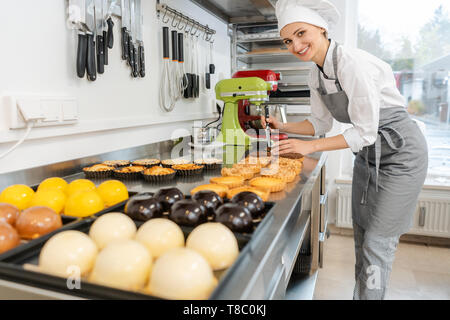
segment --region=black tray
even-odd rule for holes
[[[11,250],[0,256],[0,279],[56,292],[88,299],[129,299],[133,300],[142,299],[160,300],[161,299],[145,294],[122,290],[91,283],[81,280],[81,289],[70,290],[67,286],[67,279],[59,277],[26,270],[23,267],[24,264],[30,264],[37,265],[40,252],[47,240],[54,235],[62,231],[75,230],[83,232],[87,234],[91,226],[99,216],[112,212],[124,212],[126,201],[102,211],[91,217],[71,223],[49,234]],[[234,233],[238,242],[240,253],[237,260],[248,250],[248,244],[252,237],[272,215],[272,209],[276,203],[270,202],[266,202],[264,217],[251,234],[238,233]],[[193,227],[180,226],[186,238],[193,231]],[[215,273],[219,278],[219,288],[221,279],[225,276],[232,267],[222,272]],[[134,221],[138,228],[146,222]],[[138,193],[130,193],[130,197]],[[186,196],[187,200],[191,196]]]

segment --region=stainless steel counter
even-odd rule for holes
[[[289,184],[285,192],[272,194],[269,200],[275,202],[272,214],[265,218],[241,253],[235,264],[222,275],[218,286],[211,298],[216,299],[283,299],[296,262],[299,251],[304,241],[312,241],[308,235],[311,230],[312,214],[314,207],[314,187],[320,179],[326,159],[326,154],[316,154],[305,158],[303,172],[296,182]],[[153,192],[165,187],[176,187],[188,195],[191,189],[201,184],[208,183],[211,177],[220,175],[220,170],[205,173],[197,178],[176,178],[173,182],[162,184],[153,184],[142,181],[126,182],[130,192]],[[164,160],[168,155],[168,143],[165,148],[160,145],[154,145],[127,150],[106,155],[78,160],[73,163],[79,172],[80,163],[84,164],[97,162],[107,159],[134,159],[146,157],[159,157]],[[35,169],[17,174],[9,174],[4,176],[10,182],[31,184],[40,182],[43,177],[38,177],[32,173]],[[85,177],[82,173],[76,173],[64,176],[69,181]],[[45,178],[52,176],[50,168],[40,170],[46,174]],[[0,281],[0,291],[5,288]],[[69,166],[60,164],[56,168]],[[31,177],[37,181],[31,182]],[[4,181],[0,174],[0,181]],[[100,180],[95,182],[99,184]]]

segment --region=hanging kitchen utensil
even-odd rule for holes
[[[143,25],[144,27],[143,13],[141,5],[141,0],[135,0],[136,2],[136,8],[137,12],[136,16],[138,20],[137,21],[137,40],[138,46],[139,74],[141,78],[145,77],[145,55],[143,37]]]
[[[108,10],[105,19],[108,26],[108,34],[105,42],[110,50],[114,47],[114,22],[112,18],[114,10],[118,5],[117,2],[119,0],[111,0],[111,3],[107,6]],[[109,0],[105,0],[107,4],[108,4]]]
[[[108,65],[109,64],[108,45],[108,41],[107,36],[108,38],[108,31],[107,33],[108,28],[107,21],[108,17],[109,1],[107,0],[102,0],[102,14],[103,34],[103,41],[104,61],[104,65]]]
[[[210,60],[209,71],[210,74],[215,74],[215,67],[213,54],[214,52],[214,46],[213,48],[214,41],[209,41],[209,51],[210,55],[209,60]]]
[[[188,85],[188,81],[187,79],[185,66],[184,59],[184,34],[182,33],[178,33],[178,47],[179,55],[178,53],[179,69],[181,77],[181,95],[184,96],[184,92]]]
[[[96,39],[97,61],[97,70],[98,74],[103,74],[104,72],[105,59],[104,50],[103,26],[103,15],[102,8],[103,0],[95,0],[94,3],[95,11],[96,33]]]
[[[179,100],[181,97],[181,86],[180,82],[182,81],[179,72],[178,53],[178,32],[174,30],[171,33],[172,52],[171,73],[171,93],[174,100]]]
[[[127,6],[128,2],[128,1],[124,0],[121,0],[121,4],[122,24],[121,34],[122,36],[122,59],[128,61],[129,59],[129,32],[128,34],[129,26],[129,20],[128,16],[129,6]]]
[[[188,32],[186,32],[185,36],[184,34],[186,49],[185,54],[186,60],[185,58],[186,64],[186,71],[185,78],[187,82],[186,87],[184,91],[184,95],[183,95],[186,99],[190,98],[190,89],[192,85],[191,80],[191,67],[192,69],[191,60],[191,45],[190,36]]]
[[[139,74],[138,71],[138,60],[137,55],[138,51],[137,47],[135,43],[136,37],[136,9],[135,0],[130,0],[130,20],[131,30],[130,47],[131,59],[130,64],[132,71],[132,77],[137,78]]]
[[[88,29],[87,33],[87,58],[86,62],[87,76],[88,80],[93,81],[97,80],[97,75],[95,53],[95,40],[94,42],[95,34],[95,9],[94,0],[86,0],[86,24]]]
[[[169,52],[170,50],[169,45],[170,47],[169,40],[169,27],[163,27],[163,71],[161,80],[160,91],[160,105],[163,111],[167,112],[171,112],[175,106],[175,102],[172,98],[170,91],[170,85],[171,87],[170,78],[170,56]]]
[[[200,69],[199,64],[200,66],[199,57],[199,41],[198,36],[197,34],[195,41],[196,42],[195,51],[196,56],[195,61],[195,85],[194,98],[198,98],[200,93]]]
[[[87,37],[86,32],[88,31],[86,24],[85,13],[86,5],[84,0],[69,0],[68,13],[68,21],[71,28],[77,30],[77,41],[78,39],[77,49],[76,66],[77,76],[83,79],[86,73],[87,49]]]

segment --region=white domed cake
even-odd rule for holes
[[[122,289],[136,291],[141,290],[145,285],[148,279],[152,265],[152,257],[147,248],[143,245],[133,240],[123,240],[114,242],[106,246],[99,254],[97,258],[92,272],[89,279],[91,281],[98,284]]]
[[[194,251],[186,248],[177,248],[169,251],[164,254],[155,262],[150,281],[147,290],[151,295],[165,299],[182,300],[201,300],[208,299],[217,284],[217,281],[214,276],[211,268],[208,263],[201,255]]]
[[[149,221],[140,227],[136,235],[136,240],[146,246],[152,254],[155,260],[168,250],[175,248],[184,247],[185,243],[184,235],[180,227],[172,221],[167,219],[158,218]]]
[[[97,245],[100,250],[106,247],[110,243],[117,240],[129,240],[134,239],[136,232],[136,226],[132,219],[126,215],[122,213],[108,213],[98,218],[93,224],[90,229],[89,236],[95,241]]]
[[[209,263],[214,270],[222,270],[231,266],[239,255],[238,243],[234,235],[229,228],[220,223],[205,223],[194,229],[188,237],[186,243],[186,247],[194,250],[202,255]]]
[[[55,235],[47,241],[41,251],[39,258],[39,269],[43,272],[63,277],[69,277],[74,271],[74,267],[78,267],[81,276],[85,276],[92,270],[98,251],[97,247],[94,241],[85,234],[78,231],[65,231]]]

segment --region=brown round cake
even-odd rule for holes
[[[19,215],[20,211],[16,206],[6,203],[0,203],[0,221],[3,221],[9,224],[14,227],[17,219]]]
[[[17,220],[16,224],[16,228],[19,234],[22,239],[30,240],[35,239],[41,236],[51,232],[61,227],[62,227],[62,221],[60,216],[51,209],[47,207],[31,207],[21,212]]]
[[[3,221],[0,221],[0,254],[12,249],[20,244],[20,238],[16,230],[9,224]]]

